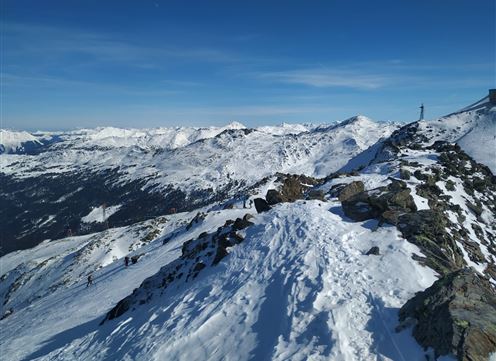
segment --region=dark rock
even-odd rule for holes
[[[366,253],[366,255],[380,255],[380,252],[379,247],[375,246],[371,247]]]
[[[325,193],[321,190],[311,190],[307,192],[306,197],[307,200],[316,200],[325,201]]]
[[[381,220],[393,225],[397,225],[399,220],[399,217],[405,212],[398,210],[385,210],[381,215]]]
[[[448,225],[448,221],[441,211],[434,210],[421,210],[414,213],[407,213],[399,216],[397,227],[402,233],[403,237],[407,239],[410,243],[417,245],[426,256],[424,264],[435,270],[441,274],[445,274],[458,269],[465,264],[462,253],[458,247],[454,238],[446,229]]]
[[[335,197],[337,198],[342,189],[348,185],[346,184],[341,183],[339,184],[335,184],[332,186],[331,187],[328,193],[331,197]]]
[[[282,196],[282,194],[276,190],[275,189],[271,189],[267,191],[266,197],[265,197],[267,202],[269,205],[273,205],[287,201],[286,200],[286,198]]]
[[[132,264],[136,264],[138,262],[139,258],[140,258],[144,255],[143,253],[141,254],[135,255],[131,257],[131,262]]]
[[[258,213],[262,213],[263,212],[268,211],[272,208],[270,206],[264,199],[260,198],[255,198],[254,201],[255,207]]]
[[[380,214],[379,210],[372,206],[369,201],[368,195],[365,191],[357,194],[342,202],[343,211],[345,215],[353,220],[358,221],[362,221],[378,217]]]
[[[241,230],[250,226],[254,224],[253,223],[249,221],[239,218],[238,218],[234,221],[233,228],[235,230]]]
[[[413,335],[424,348],[432,347],[435,352],[435,357],[451,354],[456,356],[458,360],[470,361],[487,360],[490,353],[496,352],[496,292],[493,285],[486,279],[470,268],[466,268],[448,274],[438,280],[430,287],[409,300],[400,310],[399,317],[403,325],[414,323]]]
[[[410,191],[403,182],[396,180],[387,187],[380,187],[353,195],[342,202],[343,210],[346,215],[352,219],[357,221],[361,221],[382,216],[382,220],[396,224],[398,217],[402,214],[416,211],[416,206]]]
[[[101,325],[107,320],[111,320],[120,316],[130,309],[130,307],[132,303],[132,296],[136,293],[137,289],[135,289],[132,294],[119,301],[107,314],[105,319],[99,324]]]
[[[205,219],[206,215],[205,213],[201,212],[200,212],[196,214],[194,218],[190,221],[186,227],[186,231],[187,230],[191,229],[192,226],[196,224],[200,223]]]
[[[197,273],[198,272],[205,268],[207,266],[202,262],[197,263],[194,267],[193,270],[193,271]]]
[[[254,216],[248,213],[244,215],[243,220],[247,221],[254,218]]]
[[[2,320],[8,317],[14,313],[14,310],[11,308],[9,308],[9,310],[8,308],[0,318],[0,320]]]
[[[400,180],[393,178],[387,178],[392,181],[391,182],[387,187],[389,191],[400,191],[406,189],[407,189],[407,187],[406,183]]]
[[[359,193],[363,192],[365,189],[363,182],[359,181],[353,181],[342,188],[339,192],[338,198],[340,202],[342,202]]]
[[[411,174],[409,170],[402,168],[401,167],[399,174],[400,174],[400,178],[405,180],[409,180],[411,178]]]

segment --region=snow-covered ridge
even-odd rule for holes
[[[105,148],[119,148],[138,147],[146,149],[174,149],[183,147],[200,140],[211,139],[227,130],[236,130],[247,129],[242,123],[232,122],[224,126],[216,127],[181,127],[135,128],[100,127],[61,132],[39,132],[31,133],[24,131],[19,132],[6,130],[0,130],[0,146],[4,145],[6,153],[13,152],[25,142],[36,141],[41,144],[39,140],[55,136],[59,138],[59,146],[67,147],[88,148],[100,147]],[[377,123],[363,116],[357,116],[343,121],[325,125],[283,123],[279,125],[255,127],[251,129],[275,136],[294,135],[314,131],[324,131],[337,127],[341,127],[355,123],[355,127],[362,126],[369,128],[377,127]]]
[[[16,152],[18,149],[22,148],[23,143],[30,142],[36,142],[41,144],[37,138],[30,133],[23,131],[12,131],[4,129],[0,129],[0,154],[4,152],[8,153],[12,152]]]
[[[238,123],[218,128],[163,128],[138,130],[134,129],[99,128],[79,131],[61,135],[62,141],[55,144],[46,152],[34,158],[20,157],[0,158],[0,162],[4,162],[3,172],[21,177],[32,176],[50,164],[57,164],[56,172],[71,172],[76,166],[94,170],[110,169],[119,166],[122,174],[130,180],[147,176],[153,184],[176,185],[183,189],[192,187],[197,189],[218,188],[220,184],[235,179],[249,183],[276,172],[299,173],[315,176],[325,176],[345,165],[350,158],[374,144],[377,140],[388,136],[398,126],[391,124],[376,123],[364,117],[357,118],[328,126],[313,127],[306,125],[283,125],[276,127],[264,127],[248,130]],[[10,162],[16,162],[16,167],[9,168]]]
[[[459,111],[435,120],[419,122],[420,127],[419,131],[426,135],[432,142],[438,140],[456,143],[468,154],[477,161],[486,165],[496,174],[496,105],[489,103],[487,97],[474,104]]]

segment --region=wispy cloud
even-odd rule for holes
[[[306,69],[268,72],[257,74],[258,78],[282,83],[303,85],[320,88],[337,87],[341,87],[359,89],[377,89],[393,83],[394,79],[390,76],[383,74],[370,74],[349,70],[315,68],[313,69]]]
[[[242,60],[239,56],[225,50],[211,47],[191,47],[185,48],[168,44],[164,44],[160,46],[150,46],[127,40],[115,39],[109,34],[103,34],[75,29],[64,29],[46,26],[37,26],[14,23],[6,23],[4,27],[6,42],[7,54],[9,58],[19,57],[26,58],[36,56],[41,61],[65,61],[72,56],[79,56],[79,58],[70,58],[71,62],[101,62],[124,63],[136,67],[158,67],[166,65],[165,61],[194,61],[228,63]]]
[[[451,65],[449,75],[445,74],[446,67],[435,65],[425,65],[413,64],[398,60],[383,63],[371,62],[332,66],[327,67],[321,64],[317,66],[297,69],[251,73],[248,76],[261,80],[285,84],[292,84],[318,88],[348,88],[358,90],[371,90],[387,88],[455,86],[462,87],[484,86],[487,71],[491,71],[488,64],[477,64]],[[454,70],[458,76],[453,77]]]

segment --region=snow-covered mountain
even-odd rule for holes
[[[235,124],[213,135],[187,136],[185,142],[168,142],[173,131],[156,143],[157,130],[89,130],[59,134],[59,140],[35,155],[1,154],[1,201],[11,212],[1,214],[13,231],[11,241],[33,239],[26,250],[10,251],[0,259],[0,296],[3,305],[0,323],[0,349],[11,360],[426,360],[487,360],[496,358],[496,182],[490,149],[496,149],[495,105],[486,100],[440,119],[415,122],[400,128],[394,124],[376,123],[362,116],[329,126],[289,125],[251,129]],[[65,213],[73,213],[72,235],[67,237],[66,222]],[[87,275],[92,275],[94,284],[87,286]]]
[[[106,128],[57,134],[58,141],[46,146],[43,151],[36,154],[3,154],[0,158],[0,180],[3,184],[0,193],[5,206],[0,208],[0,216],[9,221],[0,225],[0,230],[4,235],[1,246],[7,251],[29,247],[49,238],[59,238],[67,234],[86,233],[101,229],[103,221],[89,224],[83,220],[93,209],[103,206],[118,207],[118,211],[107,217],[110,225],[121,226],[175,211],[189,210],[238,195],[263,178],[277,172],[300,173],[321,177],[338,170],[351,158],[391,133],[397,126],[393,124],[376,123],[360,115],[339,124],[317,127],[299,125],[248,129],[236,122],[221,128],[179,128],[147,130],[133,130]]]

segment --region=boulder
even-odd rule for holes
[[[258,213],[263,213],[261,212],[269,211],[271,208],[269,204],[264,199],[260,198],[255,198],[254,201],[255,207]]]
[[[234,230],[241,230],[248,227],[249,226],[253,225],[253,223],[247,220],[239,218],[237,218],[234,222],[233,226],[232,226]]]
[[[306,197],[307,200],[316,200],[325,201],[325,193],[321,190],[311,190],[307,192]]]
[[[399,181],[395,181],[387,187],[379,187],[371,190],[358,193],[351,196],[342,201],[343,210],[346,215],[350,218],[357,221],[362,221],[373,218],[378,218],[389,223],[397,224],[398,218],[401,214],[417,211],[417,209],[410,190]]]
[[[342,202],[343,211],[345,215],[353,220],[358,221],[364,221],[368,219],[376,218],[380,215],[380,211],[375,207],[370,204],[368,196],[366,192],[362,192],[351,197],[345,201]]]
[[[273,205],[287,201],[285,197],[283,197],[281,193],[274,189],[269,189],[267,192],[266,197],[265,197],[267,202],[269,205]]]
[[[341,190],[347,186],[347,184],[339,183],[340,184],[336,184],[332,185],[328,193],[331,197],[335,198],[339,197]]]
[[[379,247],[375,246],[371,247],[366,253],[366,255],[380,255],[380,251]]]
[[[339,191],[338,198],[340,202],[342,202],[359,193],[363,192],[365,189],[364,185],[362,181],[354,181],[346,185]]]
[[[402,307],[399,314],[401,324],[399,329],[414,324],[413,335],[418,342],[425,348],[432,347],[436,358],[443,355],[455,355],[458,360],[469,361],[477,361],[488,360],[489,354],[496,352],[496,292],[493,285],[484,277],[471,268],[464,268],[448,274],[436,281],[432,286],[417,294]]]

